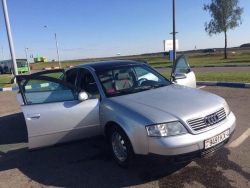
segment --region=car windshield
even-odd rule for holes
[[[107,97],[111,97],[116,96],[129,94],[148,90],[166,86],[170,84],[171,84],[171,82],[157,72],[151,68],[147,66],[143,65],[130,65],[128,66],[116,67],[108,69],[101,70],[96,72],[97,75],[104,91]]]
[[[27,67],[28,66],[27,62],[17,62],[17,67]]]

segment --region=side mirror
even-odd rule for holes
[[[84,101],[88,99],[88,94],[85,92],[83,91],[79,93],[78,98],[79,101]]]
[[[187,78],[185,73],[178,73],[174,76],[174,80],[183,79]]]

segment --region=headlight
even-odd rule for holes
[[[147,126],[146,128],[148,135],[148,136],[157,137],[164,137],[177,135],[187,133],[187,131],[183,125],[179,122],[171,122],[162,124]]]
[[[226,101],[223,103],[223,104],[226,115],[227,116],[230,112],[231,111]]]

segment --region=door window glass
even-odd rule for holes
[[[186,73],[190,72],[189,66],[185,58],[183,57],[181,57],[181,58],[177,60],[177,63],[175,69],[174,74],[182,73]]]
[[[61,102],[66,101],[77,100],[78,96],[78,92],[72,89],[67,86],[51,81],[36,79],[31,79],[27,80],[23,79],[20,83],[24,96],[26,99],[28,105],[33,104],[49,103],[54,102]]]

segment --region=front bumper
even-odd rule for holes
[[[166,156],[182,156],[180,155],[186,156],[190,156],[190,158],[198,158],[208,154],[218,149],[227,143],[229,139],[232,135],[235,129],[236,125],[236,119],[232,111],[228,116],[225,122],[219,126],[208,131],[198,134],[194,135],[192,134],[185,134],[177,136],[167,137],[155,138],[157,137],[148,137],[149,145],[149,152],[150,154],[154,154]],[[222,142],[206,150],[204,149],[205,141],[205,140],[213,137],[227,130],[228,128],[230,131],[230,137]]]
[[[179,163],[192,161],[196,159],[204,157],[211,154],[216,151],[223,147],[224,145],[228,143],[230,139],[234,132],[230,135],[230,137],[229,138],[218,144],[206,150],[205,149],[192,152],[178,155],[167,156],[154,154],[150,153],[149,156],[150,158],[160,160],[158,161],[162,161],[163,160],[174,164]]]

